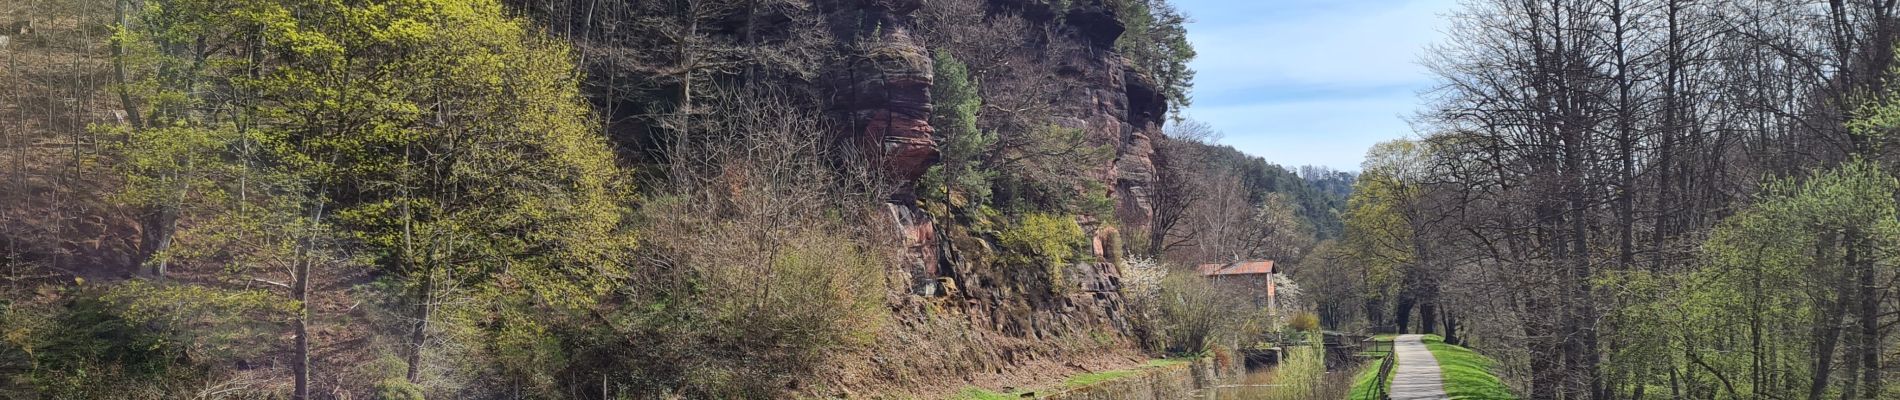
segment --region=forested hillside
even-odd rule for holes
[[[1205,141],[1209,132],[1179,132],[1192,81],[1183,16],[1164,0],[706,0],[617,2],[500,0],[0,0],[0,188],[0,398],[658,398],[941,397],[966,386],[1001,387],[1174,355],[1208,354],[1283,324],[1183,267],[1252,258],[1301,259],[1318,240],[1337,237],[1351,174],[1315,169],[1298,173]]]
[[[1354,173],[1337,171],[1322,167],[1305,166],[1292,170],[1259,157],[1246,154],[1230,146],[1204,145],[1200,150],[1212,168],[1232,170],[1238,185],[1248,189],[1248,198],[1255,203],[1271,201],[1284,203],[1274,208],[1285,208],[1295,210],[1300,222],[1311,228],[1319,240],[1338,239],[1343,232],[1343,223],[1340,215],[1345,209],[1356,177]]]
[[[1625,0],[1621,1],[1473,1],[1449,16],[1448,40],[1424,56],[1439,82],[1414,120],[1421,137],[1379,144],[1369,152],[1346,211],[1344,240],[1314,255],[1326,265],[1320,312],[1332,326],[1437,333],[1497,357],[1517,393],[1532,399],[1688,398],[1693,399],[1900,399],[1900,341],[1892,334],[1900,304],[1896,302],[1896,170],[1895,41],[1900,32],[1900,11],[1892,1],[1743,1]]]

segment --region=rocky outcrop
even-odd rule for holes
[[[1099,1],[1074,5],[1065,15],[1065,24],[1073,28],[1076,32],[1091,48],[1102,49],[1112,49],[1116,41],[1126,29],[1111,8]]]
[[[859,4],[860,8],[846,12],[845,19],[853,31],[846,34],[857,37],[862,51],[855,55],[847,72],[837,107],[844,111],[851,129],[845,136],[893,181],[898,184],[896,202],[908,203],[915,184],[928,168],[938,161],[938,153],[929,119],[931,109],[930,94],[933,67],[929,52],[910,33],[909,13],[920,5],[916,0],[867,0]]]
[[[1154,156],[1155,151],[1154,140],[1162,137],[1162,126],[1169,109],[1165,96],[1151,78],[1130,67],[1123,67],[1123,91],[1128,100],[1126,111],[1120,114],[1125,116],[1125,125],[1129,127],[1126,136],[1121,140],[1116,161],[1116,169],[1119,173],[1114,185],[1118,195],[1118,218],[1126,225],[1139,228],[1141,232],[1146,232],[1151,225],[1154,211],[1149,200],[1151,184],[1156,180]],[[1123,58],[1122,65],[1131,65]]]
[[[1049,53],[1062,89],[1051,108],[1054,125],[1083,131],[1090,144],[1114,150],[1114,158],[1090,169],[1090,175],[1116,204],[1115,226],[1104,223],[1111,216],[1083,216],[1081,222],[1094,237],[1095,262],[1076,263],[1057,272],[1064,287],[1049,289],[1022,285],[1037,278],[1022,276],[1040,270],[1000,263],[991,240],[949,219],[945,210],[926,210],[907,196],[923,172],[938,161],[930,123],[931,52],[913,36],[908,2],[861,1],[856,9],[834,11],[855,30],[842,33],[858,38],[847,84],[834,108],[842,111],[849,126],[845,136],[868,149],[865,159],[884,171],[900,189],[886,208],[904,249],[899,281],[910,282],[911,291],[899,294],[893,307],[905,327],[892,334],[909,345],[877,363],[883,369],[972,381],[985,374],[1002,374],[1010,369],[1088,355],[1089,351],[1127,351],[1134,347],[1123,301],[1117,259],[1121,232],[1145,232],[1153,214],[1146,192],[1154,178],[1153,139],[1159,137],[1167,106],[1155,83],[1112,49],[1124,27],[1110,9],[1099,2],[1079,3],[1065,10],[1055,10],[1050,3],[1036,0],[989,0],[990,10],[1015,14],[1065,33],[1052,39],[1063,43],[1030,44],[1063,48]],[[904,357],[912,349],[944,349],[922,359]]]
[[[1111,9],[1099,1],[1079,2],[1065,11],[1054,10],[1051,3],[1037,0],[990,0],[991,9],[1021,14],[1026,20],[1057,25],[1069,35],[1058,37],[1079,50],[1058,52],[1049,62],[1058,64],[1058,76],[1065,80],[1052,123],[1062,127],[1084,130],[1092,144],[1115,149],[1114,161],[1097,167],[1092,177],[1100,181],[1118,205],[1115,218],[1125,230],[1145,232],[1153,213],[1146,190],[1154,178],[1153,139],[1159,137],[1169,105],[1155,82],[1114,51],[1114,42],[1126,29]],[[847,115],[849,139],[899,187],[894,202],[908,203],[916,180],[939,159],[930,121],[931,53],[912,34],[914,20],[909,14],[921,6],[917,0],[860,0],[852,7],[834,11],[841,36],[855,37],[858,52],[846,72],[835,108]]]
[[[849,0],[825,4],[833,35],[846,40],[843,62],[829,85],[830,107],[840,126],[846,151],[855,151],[897,188],[885,210],[901,249],[901,269],[893,272],[893,282],[907,282],[908,290],[892,294],[892,307],[900,324],[881,343],[902,343],[869,356],[877,370],[889,372],[876,378],[884,384],[905,382],[920,386],[958,386],[1036,366],[1059,365],[1105,354],[1129,354],[1135,347],[1126,317],[1117,262],[1120,232],[1145,232],[1153,213],[1145,197],[1154,175],[1152,138],[1157,138],[1168,106],[1153,82],[1112,49],[1125,28],[1115,14],[1099,1],[987,0],[989,12],[1009,14],[1060,35],[1022,39],[1022,46],[1045,46],[1060,91],[1050,105],[1051,125],[1082,131],[1091,145],[1113,150],[1114,157],[1090,168],[1088,173],[1117,205],[1114,215],[1083,216],[1080,221],[1095,239],[1095,261],[1072,264],[1054,272],[1063,287],[1049,288],[1026,284],[1045,280],[1046,270],[1003,263],[992,239],[941,209],[928,209],[911,197],[918,179],[938,161],[936,130],[930,125],[933,58],[911,13],[922,5],[918,0]]]

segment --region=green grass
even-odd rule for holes
[[[1157,359],[1151,360],[1144,364],[1142,368],[1166,367],[1167,366],[1177,365],[1189,363],[1192,359],[1186,358],[1167,358],[1165,359]]]
[[[1069,378],[1063,382],[1062,388],[1074,388],[1087,386],[1098,383],[1122,378],[1133,374],[1139,370],[1185,364],[1191,360],[1183,358],[1169,358],[1167,359],[1154,359],[1134,368],[1123,370],[1114,370],[1090,373],[1074,376]]]
[[[967,387],[949,399],[954,400],[1014,400],[1020,398],[1020,394],[1012,393],[1000,393],[979,388],[973,387]]]
[[[1447,395],[1453,399],[1514,399],[1518,398],[1490,371],[1497,363],[1493,360],[1467,348],[1443,343],[1443,339],[1436,335],[1428,335],[1423,340],[1440,365]]]
[[[1352,400],[1369,399],[1374,399],[1373,392],[1374,379],[1378,371],[1378,364],[1374,361],[1362,365],[1348,398]],[[1386,385],[1389,386],[1389,379]]]
[[[1109,371],[1097,372],[1073,376],[1063,382],[1063,387],[1068,388],[1073,388],[1086,386],[1101,382],[1119,379],[1135,373],[1135,370],[1113,370]]]
[[[1104,371],[1084,374],[1073,376],[1065,380],[1057,389],[1070,389],[1082,387],[1126,377],[1144,369],[1165,367],[1189,363],[1192,359],[1184,358],[1153,359],[1141,365],[1129,369]],[[1033,392],[1040,395],[1061,390],[1020,390],[1008,393],[1002,393],[975,387],[967,387],[950,398],[950,400],[988,400],[1021,399],[1024,393]]]
[[[1383,358],[1392,356],[1390,352],[1383,351],[1375,352],[1360,352],[1361,355],[1373,356],[1376,358],[1368,358],[1366,363],[1362,365],[1351,391],[1349,399],[1373,399],[1374,383],[1379,371],[1379,364]],[[1372,337],[1373,342],[1386,342],[1386,348],[1390,348],[1390,343],[1397,334],[1379,334]],[[1390,381],[1390,371],[1388,371],[1385,386],[1389,389]]]

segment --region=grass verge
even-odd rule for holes
[[[1087,386],[1102,382],[1123,378],[1145,369],[1165,367],[1189,363],[1190,359],[1180,358],[1151,360],[1141,365],[1127,369],[1096,372],[1073,376],[1063,381],[1061,385],[1055,388],[1031,390],[1020,390],[1008,393],[1003,393],[975,387],[967,387],[953,396],[950,400],[988,400],[1021,399],[1025,393],[1033,392],[1040,396],[1064,390]]]
[[[1114,370],[1108,371],[1090,373],[1073,376],[1063,382],[1063,388],[1073,388],[1086,386],[1101,382],[1118,379],[1134,374],[1135,370]]]
[[[1362,399],[1374,399],[1374,386],[1379,370],[1379,364],[1383,358],[1391,357],[1391,353],[1387,351],[1378,351],[1374,352],[1360,352],[1364,356],[1372,356],[1361,367],[1348,398],[1353,400]],[[1372,337],[1373,342],[1384,342],[1383,347],[1389,350],[1392,340],[1397,335],[1389,334],[1379,334]],[[1386,380],[1384,384],[1389,390],[1390,380],[1390,371],[1388,371]]]
[[[1518,399],[1509,389],[1491,370],[1496,365],[1495,361],[1483,355],[1464,347],[1444,343],[1442,337],[1435,335],[1428,335],[1423,340],[1440,365],[1447,395],[1453,399]]]
[[[1172,359],[1155,359],[1133,368],[1121,370],[1114,370],[1089,373],[1071,377],[1063,382],[1062,388],[1066,389],[1082,387],[1106,381],[1118,379],[1129,376],[1140,370],[1170,366],[1188,363],[1189,359]]]
[[[1011,400],[1020,398],[1020,394],[1014,393],[1001,393],[974,387],[967,387],[952,397],[951,400]]]

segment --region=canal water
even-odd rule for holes
[[[1343,368],[1334,372],[1326,372],[1317,349],[1307,354],[1297,349],[1290,353],[1286,363],[1272,367],[1265,367],[1249,370],[1245,375],[1198,392],[1195,398],[1210,400],[1285,400],[1344,399],[1348,397],[1357,375],[1355,368]]]

